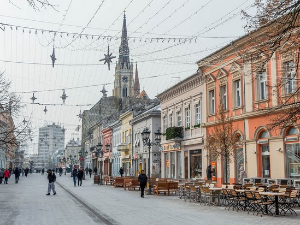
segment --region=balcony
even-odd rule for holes
[[[166,140],[182,140],[183,138],[183,127],[170,127],[166,129]]]
[[[130,149],[130,144],[125,143],[121,143],[117,146],[117,150],[120,151],[129,151]]]

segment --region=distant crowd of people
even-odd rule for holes
[[[20,168],[16,167],[13,170],[12,168],[6,169],[2,168],[0,171],[0,184],[2,184],[4,178],[4,184],[8,184],[8,180],[11,176],[13,173],[15,176],[15,183],[18,183],[19,181],[20,175],[21,173],[23,177],[25,174],[26,178],[29,172],[29,170],[28,168],[22,169],[24,168],[18,169]]]

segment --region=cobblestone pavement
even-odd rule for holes
[[[42,225],[52,224],[117,224],[127,225],[136,224],[175,224],[212,224],[216,225],[221,224],[228,224],[232,225],[239,224],[280,224],[299,225],[300,217],[293,215],[275,217],[263,215],[263,217],[257,216],[243,212],[235,212],[226,210],[222,207],[207,206],[194,203],[185,202],[177,196],[146,196],[141,199],[138,191],[126,191],[122,188],[116,188],[105,185],[101,186],[93,184],[93,176],[83,181],[83,185],[79,187],[74,187],[70,174],[58,176],[56,186],[57,195],[46,196],[47,188],[47,182],[46,175],[34,174],[29,174],[29,177],[21,177],[19,183],[15,185],[13,177],[10,180],[8,185],[0,184],[0,224],[11,225]],[[300,208],[296,210],[300,215]]]

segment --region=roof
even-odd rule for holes
[[[145,91],[144,89],[143,91],[139,93],[139,95],[135,98],[142,98],[143,96],[147,96],[145,97],[149,98],[146,92]]]

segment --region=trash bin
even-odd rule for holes
[[[94,175],[94,184],[98,184],[99,186],[100,182],[100,175]]]

